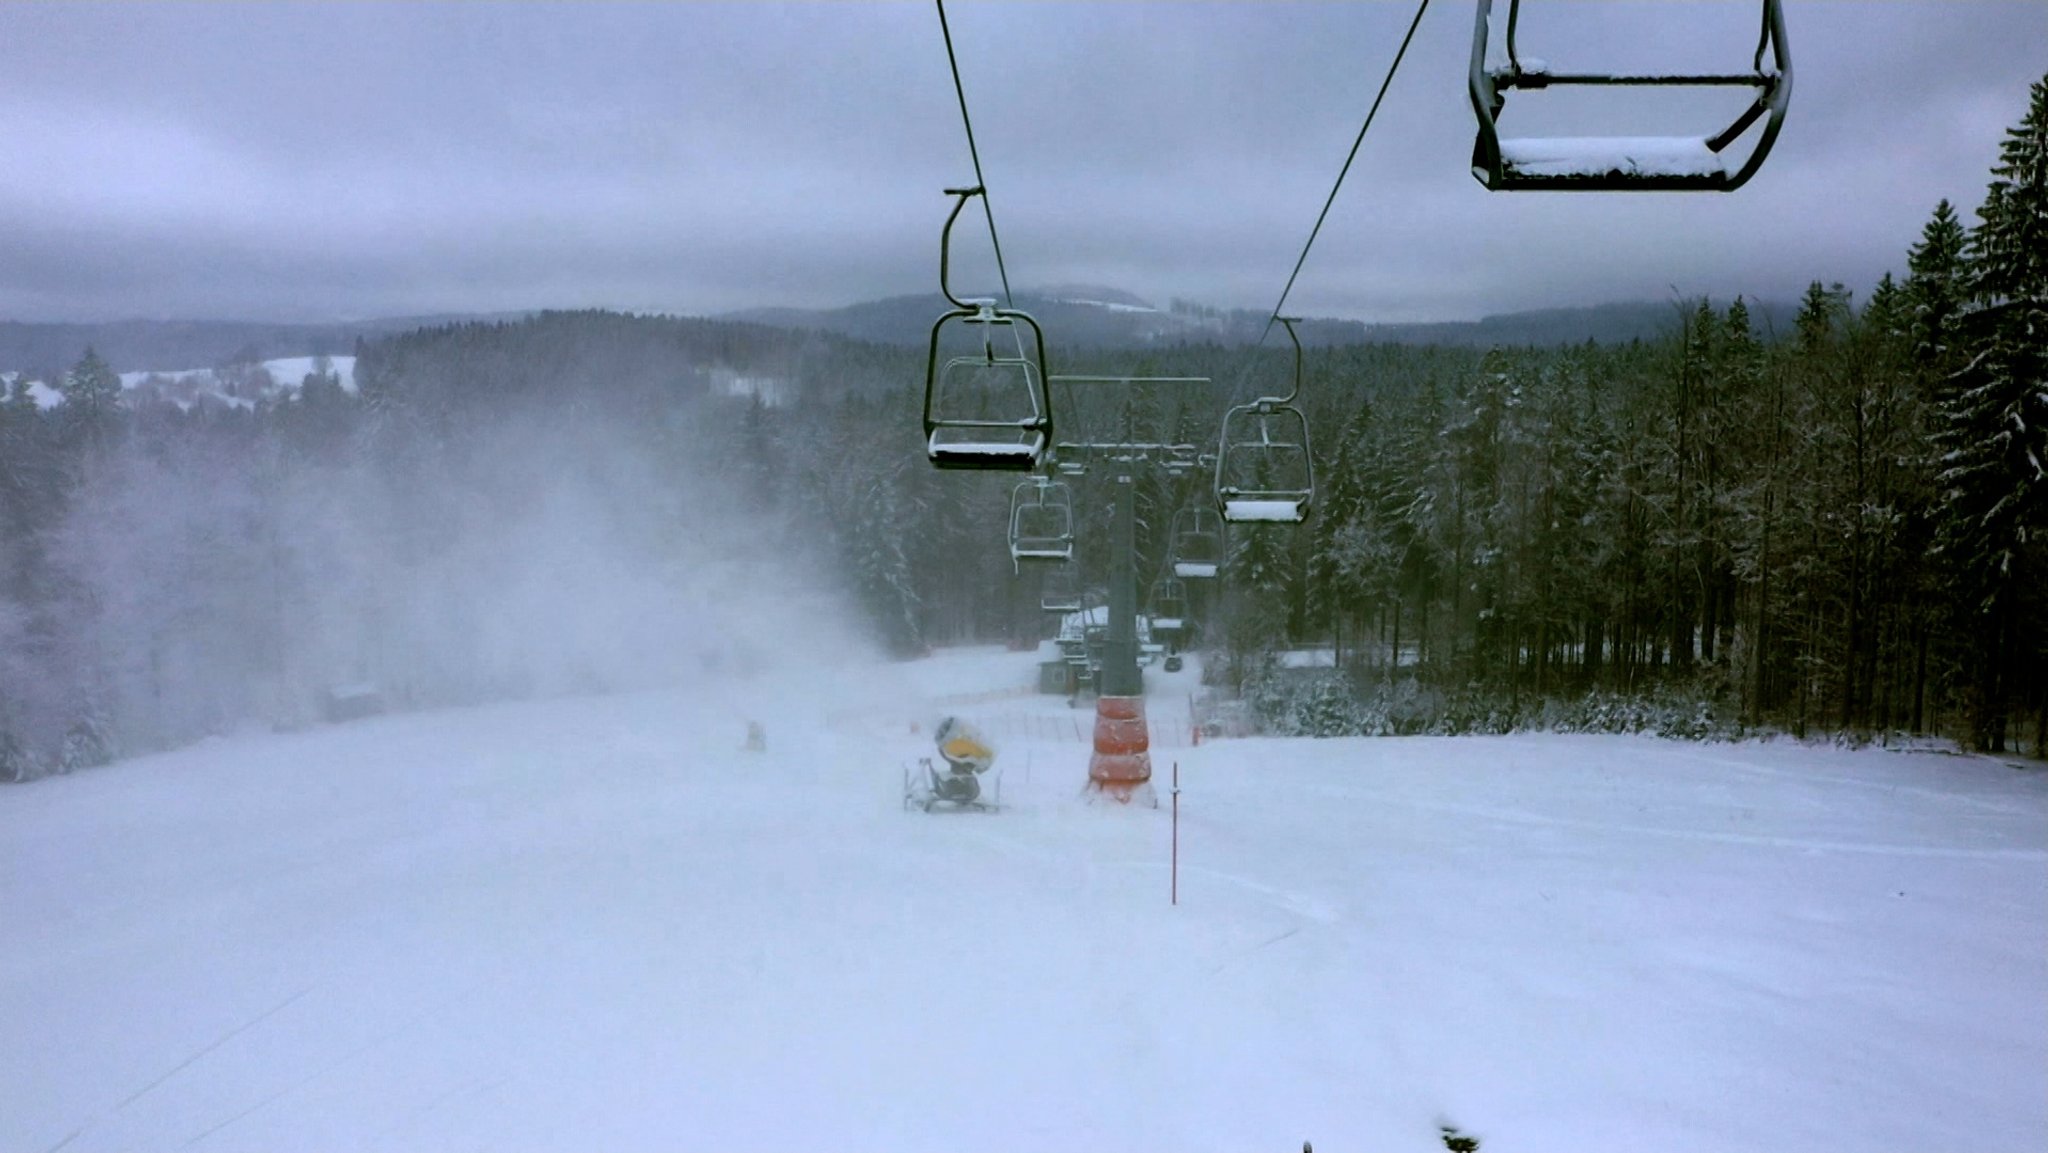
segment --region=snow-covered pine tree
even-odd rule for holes
[[[5,581],[0,580],[0,782],[15,783],[32,777],[33,765],[27,748],[17,731],[22,722],[20,700],[34,684],[38,671],[30,659],[29,644],[29,613],[10,596]],[[11,567],[10,542],[5,535],[0,535],[0,579]],[[0,521],[0,533],[4,533],[5,523]]]
[[[1393,421],[1382,462],[1392,482],[1386,489],[1389,518],[1401,543],[1401,584],[1404,597],[1412,597],[1416,607],[1416,670],[1421,675],[1456,641],[1446,644],[1443,638],[1456,636],[1445,625],[1445,614],[1430,612],[1441,596],[1448,552],[1441,547],[1447,535],[1440,530],[1447,510],[1455,506],[1450,491],[1454,486],[1447,447],[1441,435],[1445,423],[1442,391],[1434,375],[1423,375],[1410,399]]]
[[[120,379],[92,347],[88,347],[81,358],[67,373],[59,387],[66,404],[75,406],[84,411],[95,413],[112,408],[118,401],[121,389]]]
[[[111,763],[115,755],[112,727],[104,712],[95,705],[88,705],[65,734],[57,758],[58,772],[67,773],[80,769],[98,767]]]
[[[1962,343],[1958,326],[1966,292],[1964,255],[1967,233],[1950,201],[1941,200],[1908,255],[1908,273],[1902,288],[1918,433],[1912,449],[1902,461],[1907,492],[1900,535],[1902,551],[1914,558],[1906,578],[1906,613],[1911,622],[1912,668],[1908,727],[1916,733],[1925,731],[1930,689],[1942,680],[1938,668],[1930,676],[1930,657],[1936,654],[1935,638],[1952,591],[1942,566],[1931,557],[1943,499],[1936,479],[1942,468],[1942,452],[1936,432],[1941,400],[1956,369]]]
[[[2015,689],[2039,684],[2044,664],[2038,625],[2048,570],[2048,418],[2048,76],[2032,86],[2029,110],[2001,146],[2000,159],[1965,247],[1968,308],[1961,321],[1970,355],[1954,375],[1941,403],[1942,486],[1946,503],[1939,544],[1954,572],[1970,645],[1971,736],[1980,750],[2003,751]]]
[[[122,389],[120,379],[92,347],[88,347],[82,357],[65,375],[58,387],[63,399],[57,413],[67,434],[75,439],[73,443],[81,443],[97,448],[107,443],[109,430],[118,417]]]
[[[1317,516],[1311,530],[1311,546],[1308,565],[1308,596],[1312,619],[1332,629],[1340,665],[1349,636],[1348,621],[1359,606],[1353,589],[1347,586],[1336,548],[1340,536],[1358,515],[1363,484],[1359,456],[1366,451],[1363,441],[1371,409],[1361,404],[1354,412],[1336,442],[1334,451],[1318,474]]]
[[[910,524],[923,520],[907,508],[897,485],[897,474],[878,476],[865,499],[855,506],[842,545],[849,564],[852,585],[890,651],[906,656],[921,651],[924,642],[920,621],[920,598],[905,546]]]
[[[19,783],[32,779],[36,773],[34,763],[26,747],[11,730],[0,728],[0,783]]]
[[[1573,349],[1558,368],[1565,395],[1560,398],[1563,435],[1554,435],[1552,472],[1562,473],[1550,531],[1559,534],[1562,554],[1552,559],[1562,577],[1567,626],[1578,650],[1570,677],[1591,688],[1607,667],[1618,583],[1611,579],[1615,553],[1612,526],[1612,486],[1617,459],[1610,385],[1590,344]]]
[[[1428,438],[1414,432],[1415,408],[1412,393],[1398,402],[1392,400],[1378,408],[1366,433],[1365,451],[1356,463],[1362,474],[1362,492],[1392,548],[1394,568],[1386,614],[1386,641],[1389,658],[1397,668],[1404,646],[1420,651],[1415,625],[1404,626],[1404,609],[1411,600],[1426,605],[1428,555],[1421,528],[1412,516],[1426,466],[1420,446]]]
[[[1777,701],[1776,688],[1787,680],[1780,667],[1785,650],[1775,616],[1783,592],[1772,579],[1783,544],[1778,527],[1782,508],[1783,374],[1770,372],[1768,355],[1757,340],[1746,301],[1739,296],[1727,309],[1723,324],[1723,357],[1730,399],[1731,422],[1748,433],[1740,441],[1740,459],[1749,463],[1731,494],[1731,557],[1734,574],[1750,600],[1737,638],[1746,658],[1741,670],[1745,722],[1756,726]]]
[[[1978,211],[1979,224],[1971,230],[1966,248],[1969,264],[1967,284],[1972,301],[1983,308],[2003,303],[2031,302],[2038,307],[2048,292],[2048,76],[2031,86],[2029,109],[2001,145],[2000,162],[1993,167],[1984,203]]]
[[[1939,201],[1917,244],[1908,251],[1908,276],[1904,284],[1914,357],[1932,379],[1947,376],[1955,350],[1955,326],[1965,293],[1964,249],[1967,235],[1949,200]]]
[[[1862,694],[1855,704],[1866,727],[1884,731],[1897,729],[1912,677],[1905,659],[1914,627],[1907,609],[1927,543],[1910,531],[1908,521],[1926,498],[1913,462],[1925,438],[1926,421],[1915,384],[1911,358],[1911,304],[1904,288],[1888,272],[1880,281],[1857,322],[1850,352],[1852,376],[1860,382],[1864,456],[1860,467],[1865,495],[1855,519],[1862,540],[1865,578],[1864,601],[1866,626],[1852,649]]]

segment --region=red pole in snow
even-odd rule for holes
[[[1178,765],[1176,760],[1172,766],[1172,786],[1171,790],[1172,806],[1172,842],[1170,874],[1171,878],[1171,904],[1177,907],[1177,856],[1178,834]]]

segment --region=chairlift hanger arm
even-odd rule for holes
[[[1780,0],[1764,0],[1760,36],[1753,62],[1753,71],[1765,75],[1763,60],[1766,50],[1771,51],[1773,83],[1761,91],[1758,98],[1729,129],[1709,140],[1709,145],[1717,151],[1742,133],[1761,115],[1769,114],[1756,149],[1749,160],[1731,181],[1731,189],[1747,181],[1761,165],[1779,135],[1794,79]]]
[[[956,197],[956,201],[942,229],[939,277],[943,294],[956,311],[971,316],[977,311],[974,307],[956,296],[950,288],[949,273],[950,232],[968,201],[974,197],[984,195],[986,189],[978,185],[970,188],[951,188],[944,190],[946,195]]]
[[[1005,304],[1014,304],[990,199],[985,193],[986,185],[960,71],[946,15],[944,0],[936,0],[936,8],[950,70],[977,183],[973,192],[981,195],[993,250],[1003,288]]]
[[[952,310],[940,316],[934,324],[931,360],[934,368],[937,354],[937,339],[940,328],[949,320],[1007,323],[1021,319],[1031,328],[1038,354],[1037,369],[1043,380],[1066,379],[1048,375],[1045,343],[1042,328],[1034,318],[1021,310],[995,306],[993,301],[965,300],[955,295],[950,286],[950,232],[969,199],[987,194],[982,184],[971,187],[945,189],[945,194],[957,199],[942,228],[940,262],[940,280],[942,293],[952,306]]]
[[[1293,347],[1293,376],[1292,387],[1287,396],[1279,400],[1278,404],[1291,404],[1300,394],[1303,372],[1303,350],[1294,325],[1300,322],[1300,317],[1275,316],[1274,320],[1285,328]]]
[[[1767,49],[1773,53],[1774,70],[1789,81],[1791,66],[1787,49],[1782,6],[1774,0],[1769,0],[1763,5],[1759,40],[1753,60],[1753,71],[1763,72],[1763,58]]]
[[[1260,396],[1244,407],[1254,408],[1264,414],[1278,408],[1290,407],[1300,394],[1303,375],[1303,350],[1294,326],[1302,318],[1296,317],[1275,316],[1273,320],[1285,328],[1293,347],[1293,372],[1291,388],[1285,396]]]

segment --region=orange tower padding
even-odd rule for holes
[[[1149,738],[1142,697],[1101,696],[1097,698],[1089,788],[1127,803],[1136,791],[1150,781]]]

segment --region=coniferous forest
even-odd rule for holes
[[[50,371],[15,373],[0,403],[0,780],[17,780],[189,742],[239,726],[307,724],[369,695],[391,709],[625,687],[767,660],[767,651],[1025,640],[1047,635],[1035,573],[1013,574],[1005,542],[1011,479],[936,472],[925,463],[919,424],[925,350],[738,323],[571,312],[420,330],[358,344],[352,392],[321,371],[275,402],[187,407],[130,393],[96,352]],[[1899,272],[1860,292],[1814,282],[1788,332],[1758,322],[1744,299],[1674,301],[1668,336],[1625,344],[1469,349],[1345,344],[1309,349],[1303,394],[1317,457],[1315,515],[1301,528],[1234,529],[1224,577],[1195,606],[1211,674],[1282,732],[1486,731],[1540,725],[1660,728],[1687,736],[1779,731],[1862,740],[1933,734],[1979,750],[2041,753],[2048,740],[2048,79],[2005,140],[1974,223],[1943,202],[1902,249]],[[1286,353],[1202,344],[1101,351],[1062,349],[1052,331],[1054,372],[1211,376],[1213,389],[1080,386],[1054,394],[1065,436],[1213,444],[1224,405],[1285,383]],[[1209,497],[1205,475],[1138,478],[1140,591],[1164,568],[1173,511]],[[1107,577],[1108,478],[1074,477],[1083,583]],[[723,594],[766,573],[786,582],[787,622],[751,633],[717,612]],[[1286,646],[1333,647],[1338,667],[1303,677],[1280,668]],[[30,395],[36,377],[63,393],[49,408]]]

